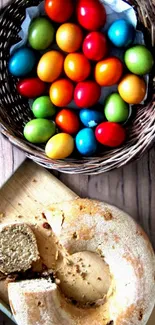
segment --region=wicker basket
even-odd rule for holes
[[[70,158],[63,160],[51,160],[46,157],[42,148],[32,145],[24,140],[22,132],[25,124],[32,116],[28,101],[20,97],[16,90],[16,80],[8,74],[7,65],[9,54],[10,46],[18,41],[17,35],[20,29],[21,24],[25,16],[25,8],[30,6],[39,4],[41,0],[15,0],[6,7],[1,15],[0,22],[0,79],[1,83],[0,90],[0,120],[2,128],[2,133],[7,136],[10,141],[17,146],[25,151],[26,155],[33,160],[47,168],[58,170],[65,173],[98,174],[124,165],[130,161],[139,158],[152,143],[155,137],[155,79],[153,82],[153,73],[150,79],[148,102],[143,106],[139,106],[135,108],[136,114],[128,131],[128,139],[124,146],[117,149],[106,151],[101,154],[97,157],[87,158]],[[137,12],[139,24],[138,29],[142,29],[146,37],[146,43],[149,48],[154,47],[155,41],[155,6],[151,0],[129,1],[134,7]]]

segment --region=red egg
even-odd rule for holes
[[[117,147],[121,145],[125,141],[126,137],[126,132],[124,128],[119,124],[112,122],[102,122],[104,123],[99,124],[96,129],[95,132],[96,139],[103,145],[110,147]]]
[[[91,31],[95,31],[99,29],[105,25],[106,19],[106,12],[104,7],[99,0],[77,0],[76,11],[77,18],[80,25],[86,29]]]
[[[107,55],[108,51],[108,47],[107,40],[104,34],[100,32],[92,32],[88,34],[84,40],[83,45],[83,51],[86,57],[91,60],[98,61],[102,59]]]
[[[68,20],[71,16],[74,10],[73,1],[71,0],[45,0],[45,10],[50,19],[56,22],[61,23],[62,23]]]
[[[78,132],[80,128],[80,122],[78,117],[76,113],[69,109],[65,108],[64,108],[56,115],[56,119],[55,121],[58,127],[64,132],[70,134],[74,134]]]
[[[46,89],[46,84],[38,78],[28,78],[26,79],[20,80],[18,84],[17,85],[17,90],[19,93],[21,95],[25,97],[32,98],[38,97],[43,94],[45,93]]]
[[[87,107],[87,108],[92,106],[96,104],[98,101],[100,97],[101,93],[101,87],[94,81],[82,81],[84,82],[79,82],[75,88],[74,95],[74,99],[77,106],[81,108]]]

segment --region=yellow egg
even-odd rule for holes
[[[128,75],[124,76],[118,86],[118,91],[120,95],[123,99],[126,102],[130,104],[137,104],[141,103],[145,96],[146,92],[146,85],[144,80],[138,76],[133,74],[126,74]]]
[[[72,136],[66,133],[59,133],[51,138],[47,143],[45,149],[46,154],[49,158],[54,159],[63,159],[68,157],[69,156],[70,156],[74,149],[74,140]]]
[[[42,81],[47,82],[52,82],[58,78],[61,74],[63,70],[64,57],[63,54],[57,51],[53,50],[46,53],[42,56],[38,64],[37,71],[38,76]]]

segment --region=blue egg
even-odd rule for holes
[[[121,19],[113,22],[108,31],[108,36],[111,42],[117,47],[126,47],[130,45],[133,41],[135,36],[135,30],[134,26],[127,21],[128,20]]]
[[[95,110],[88,109],[86,108],[87,109],[82,109],[80,110],[80,114],[79,114],[81,122],[87,127],[95,127],[100,123],[103,121],[104,121],[104,114],[102,112]]]
[[[89,128],[85,128],[81,130],[80,130],[76,136],[75,141],[77,149],[83,156],[90,156],[94,154],[96,152],[97,148],[97,143],[93,130]]]
[[[37,60],[34,51],[28,48],[20,48],[12,55],[9,61],[9,72],[13,75],[17,77],[23,77],[29,74],[33,69],[35,65]]]

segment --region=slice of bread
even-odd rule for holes
[[[13,223],[15,224],[4,225],[0,227],[0,272],[7,275],[16,272],[25,271],[32,267],[32,262],[39,260],[39,255],[36,238],[33,232],[30,227],[26,224],[20,223]]]
[[[13,283],[9,283],[8,287],[9,301],[13,315],[18,325],[51,325],[58,324],[67,325],[67,321],[61,317],[61,308],[59,304],[59,293],[56,284],[49,279],[45,279],[41,278],[42,279],[27,280]]]

